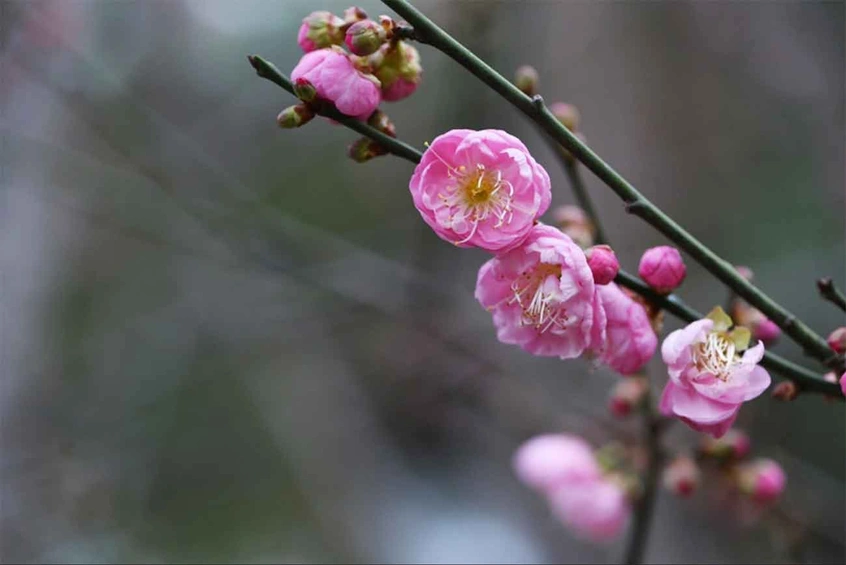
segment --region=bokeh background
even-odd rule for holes
[[[475,274],[486,255],[444,244],[421,222],[407,191],[411,165],[387,156],[359,166],[344,157],[354,133],[318,120],[295,132],[279,130],[273,118],[294,99],[254,74],[244,56],[258,52],[288,72],[301,56],[295,40],[300,19],[315,8],[341,12],[348,4],[335,1],[1,1],[0,6],[0,108],[2,359],[0,474],[0,558],[5,562],[614,562],[624,541],[600,547],[575,540],[552,519],[541,500],[516,482],[509,465],[513,450],[532,433],[570,430],[596,443],[636,440],[639,426],[611,419],[604,405],[617,376],[588,364],[536,358],[496,341],[489,317],[473,300]],[[589,143],[657,204],[728,260],[752,267],[761,287],[824,334],[845,320],[816,294],[814,279],[827,274],[844,284],[844,4],[839,2],[421,2],[418,6],[507,75],[526,62],[540,70],[544,98],[577,104]],[[782,405],[765,396],[743,408],[738,425],[752,433],[754,454],[775,458],[787,468],[789,489],[775,512],[757,517],[730,501],[716,476],[689,502],[661,492],[647,554],[648,562],[842,563],[845,554],[844,406],[813,395]],[[413,98],[386,107],[402,138],[417,146],[450,128],[502,128],[522,138],[553,179],[555,205],[573,201],[565,178],[540,135],[522,116],[447,58],[423,46],[424,82]],[[642,250],[665,239],[623,210],[613,194],[588,173],[585,177],[623,266],[633,271]],[[727,292],[691,263],[683,294],[702,312],[725,300]],[[698,436],[677,425],[668,442],[681,451],[694,445]],[[784,342],[775,351],[810,365],[794,345]],[[373,15],[386,12],[378,2],[360,2]],[[665,379],[654,362],[655,383]]]

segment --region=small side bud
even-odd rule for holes
[[[345,43],[352,53],[359,56],[367,56],[377,51],[385,42],[387,38],[387,32],[381,25],[374,21],[369,19],[364,19],[353,24],[347,29],[345,37]]]
[[[793,401],[799,394],[799,389],[795,383],[791,381],[782,381],[774,387],[771,394],[774,399],[782,401]]]
[[[657,246],[645,251],[640,261],[638,271],[639,276],[656,291],[663,294],[668,294],[677,288],[684,281],[686,274],[686,267],[678,250],[670,246]]]
[[[353,142],[348,148],[347,155],[356,162],[363,163],[368,161],[378,156],[387,154],[387,151],[375,142],[368,138],[362,137]]]
[[[585,251],[585,255],[594,278],[595,284],[600,285],[606,285],[615,279],[620,268],[619,262],[614,252],[610,246],[604,244],[591,247]]]
[[[702,435],[700,450],[704,455],[720,459],[731,459],[738,460],[744,458],[749,452],[751,448],[751,442],[747,434],[741,430],[731,429],[721,438],[717,439],[707,435]]]
[[[391,137],[396,137],[396,130],[394,125],[390,120],[387,114],[378,108],[370,116],[367,122],[369,125]]]
[[[766,503],[773,502],[781,496],[786,486],[786,476],[780,465],[773,460],[760,458],[740,467],[738,475],[738,485],[743,493],[760,503]]]
[[[562,102],[558,102],[551,104],[549,108],[551,112],[566,128],[572,132],[576,132],[580,123],[580,114],[577,108],[573,105]]]
[[[537,94],[539,82],[539,76],[537,71],[531,66],[525,65],[520,67],[516,70],[514,83],[517,88],[530,97]]]
[[[616,418],[624,418],[628,416],[641,405],[648,391],[648,384],[645,378],[641,377],[631,377],[618,381],[613,388],[609,401],[609,410]]]
[[[700,471],[693,459],[687,456],[678,456],[671,462],[667,466],[664,470],[662,481],[665,488],[672,493],[681,497],[688,497],[694,493],[698,486],[700,481]]]
[[[335,45],[340,45],[343,41],[344,36],[341,28],[345,22],[342,19],[327,11],[315,11],[304,18],[300,27],[297,40],[299,45],[305,53]]]
[[[313,119],[314,113],[310,107],[305,104],[298,104],[293,106],[288,107],[281,111],[277,117],[277,124],[281,127],[287,129],[297,128],[307,123]]]
[[[827,338],[827,343],[832,350],[839,354],[846,352],[846,327],[841,327],[834,330]]]
[[[349,25],[353,24],[359,21],[366,19],[368,16],[364,10],[356,6],[352,6],[344,10],[343,15],[343,20],[344,24]]]
[[[317,90],[311,82],[304,78],[300,77],[295,80],[293,84],[293,89],[296,96],[305,103],[313,102],[317,96]]]
[[[781,334],[781,329],[771,320],[767,318],[764,318],[752,328],[752,335],[754,339],[759,340],[765,343],[765,345],[771,345],[777,341]]]
[[[374,73],[381,83],[382,95],[384,100],[390,102],[401,100],[413,94],[421,82],[423,70],[419,53],[415,47],[406,41],[392,41],[385,44],[369,58]]]

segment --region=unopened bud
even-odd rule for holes
[[[396,130],[394,125],[390,120],[387,114],[378,108],[370,116],[367,122],[369,125],[391,137],[396,137]]]
[[[311,102],[315,100],[317,96],[317,90],[311,82],[304,78],[300,77],[294,81],[293,86],[294,93],[298,98],[304,102]]]
[[[313,119],[314,113],[310,107],[305,104],[298,104],[293,106],[288,107],[281,111],[277,117],[277,124],[281,127],[286,129],[297,128],[307,123]]]
[[[834,330],[827,338],[827,343],[832,350],[839,354],[846,352],[846,327],[841,327]]]
[[[362,9],[356,6],[352,6],[344,10],[343,15],[343,20],[345,24],[349,25],[367,18],[366,12]]]
[[[619,271],[620,267],[619,262],[614,252],[610,246],[602,244],[589,248],[585,252],[588,264],[593,275],[595,284],[600,285],[605,285],[613,281]]]
[[[793,401],[799,394],[799,389],[795,383],[791,381],[782,381],[774,387],[771,394],[774,399],[785,401]]]
[[[780,465],[771,459],[761,458],[739,467],[738,477],[739,481],[738,485],[743,493],[749,496],[757,502],[764,503],[771,502],[780,497],[784,490],[786,483],[786,476]]]
[[[678,496],[685,497],[692,495],[699,485],[700,479],[700,471],[694,460],[686,456],[679,456],[669,463],[664,470],[663,477],[663,485],[669,491]]]
[[[700,451],[708,456],[720,459],[741,459],[747,455],[751,448],[751,442],[747,434],[741,430],[731,429],[721,438],[717,439],[707,435],[702,436]]]
[[[375,75],[380,80],[383,99],[390,102],[401,100],[411,95],[421,82],[423,70],[418,50],[406,41],[392,41],[385,44],[374,54],[369,59]]]
[[[363,163],[372,159],[378,156],[384,155],[388,152],[374,141],[366,137],[362,137],[353,142],[348,148],[347,155],[353,160],[359,163]]]
[[[315,11],[304,18],[298,33],[298,43],[305,53],[328,47],[332,45],[340,45],[343,41],[344,35],[341,29],[344,23],[342,19],[327,11]]]
[[[657,246],[645,251],[640,261],[638,271],[639,276],[656,291],[663,294],[668,294],[678,287],[686,277],[686,267],[678,250],[670,246]]]
[[[640,406],[648,391],[648,383],[644,377],[630,377],[619,381],[613,387],[609,401],[609,409],[614,416],[620,418],[624,418],[631,414],[634,410]]]
[[[525,65],[518,68],[515,74],[515,78],[514,82],[515,86],[525,94],[529,96],[533,96],[537,94],[539,82],[539,76],[537,71],[532,67],[528,65]]]
[[[353,24],[347,29],[345,37],[345,43],[352,53],[359,56],[367,56],[377,51],[385,42],[387,38],[386,30],[378,23],[369,19],[364,19]]]
[[[580,123],[580,114],[577,108],[573,105],[561,102],[558,102],[551,104],[549,108],[551,112],[566,128],[572,132],[576,132]]]
[[[753,338],[761,341],[768,345],[775,343],[781,334],[781,329],[771,320],[765,317],[761,321],[752,327],[752,334]]]

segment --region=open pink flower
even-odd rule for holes
[[[528,486],[544,493],[558,487],[600,478],[600,470],[589,444],[579,437],[563,434],[548,434],[534,437],[523,444],[514,455],[513,467],[519,479]]]
[[[546,211],[551,199],[550,179],[547,173],[532,157],[521,141],[503,131],[455,129],[438,137],[428,146],[409,183],[414,203],[428,225],[443,239],[461,247],[477,247],[493,252],[501,252],[519,245],[526,238],[537,217]]]
[[[475,295],[482,306],[492,312],[498,338],[503,343],[518,345],[525,350],[538,356],[556,356],[565,359],[577,357],[593,344],[604,342],[605,315],[597,296],[592,275],[582,250],[568,237],[555,228],[537,223],[521,246],[498,256],[485,263],[479,271]]]
[[[635,301],[617,285],[612,282],[606,285],[596,287],[607,320],[606,331],[606,339],[599,352],[602,361],[621,374],[629,375],[637,372],[647,363],[654,353],[657,346],[657,338],[653,330],[648,316],[643,306]]]
[[[339,48],[333,48],[320,49],[306,53],[291,73],[291,80],[305,79],[313,85],[319,98],[331,101],[341,113],[366,120],[381,102],[380,83],[375,76],[358,71],[345,53]]]
[[[693,322],[684,328],[670,333],[662,344],[662,357],[668,367],[670,379],[665,386],[660,403],[661,412],[668,416],[676,416],[694,429],[719,437],[725,434],[735,420],[742,403],[758,396],[771,384],[770,376],[758,363],[765,353],[762,342],[747,350],[750,334],[748,329],[739,327],[729,332],[732,321],[719,306],[713,310],[707,318]],[[745,349],[743,355],[738,354]]]
[[[606,478],[561,486],[549,493],[548,500],[553,514],[566,526],[579,536],[597,542],[609,541],[617,536],[623,530],[630,512],[630,506],[622,486]]]

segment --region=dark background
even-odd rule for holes
[[[514,449],[533,432],[566,431],[583,434],[595,444],[635,438],[637,424],[613,421],[604,405],[617,376],[583,362],[540,359],[496,341],[490,319],[471,296],[483,252],[456,249],[435,237],[415,212],[407,188],[411,165],[387,156],[359,166],[343,156],[355,134],[318,120],[297,131],[279,131],[273,118],[294,99],[254,74],[244,56],[258,52],[289,72],[301,54],[295,42],[300,19],[315,8],[341,12],[347,3],[292,1],[56,1],[0,2],[2,226],[2,334],[0,556],[6,562],[214,561],[283,562],[604,562],[618,560],[623,541],[597,547],[575,540],[550,517],[542,501],[515,481],[509,464]],[[835,2],[418,2],[418,6],[507,76],[526,62],[539,69],[545,99],[576,103],[589,144],[682,225],[732,262],[752,267],[760,287],[824,335],[845,320],[816,294],[814,279],[827,274],[844,284],[844,4]],[[784,502],[765,519],[727,502],[720,478],[708,473],[705,487],[689,502],[661,493],[646,559],[652,562],[842,562],[844,554],[844,406],[812,395],[784,405],[764,396],[743,408],[737,425],[752,433],[754,453],[780,460],[790,477]],[[385,106],[403,139],[417,146],[451,128],[502,128],[522,139],[553,178],[554,205],[572,202],[565,177],[538,133],[519,113],[446,57],[423,45],[424,82],[412,98]],[[624,210],[612,192],[588,174],[584,175],[623,267],[634,271],[643,249],[666,240]],[[683,295],[702,312],[726,300],[726,291],[690,261]],[[678,425],[668,439],[679,450],[690,449],[698,436]],[[786,341],[774,350],[814,367]],[[387,12],[376,2],[360,3],[372,15]],[[660,362],[654,361],[653,380],[663,384]],[[801,536],[798,550],[785,541]]]

